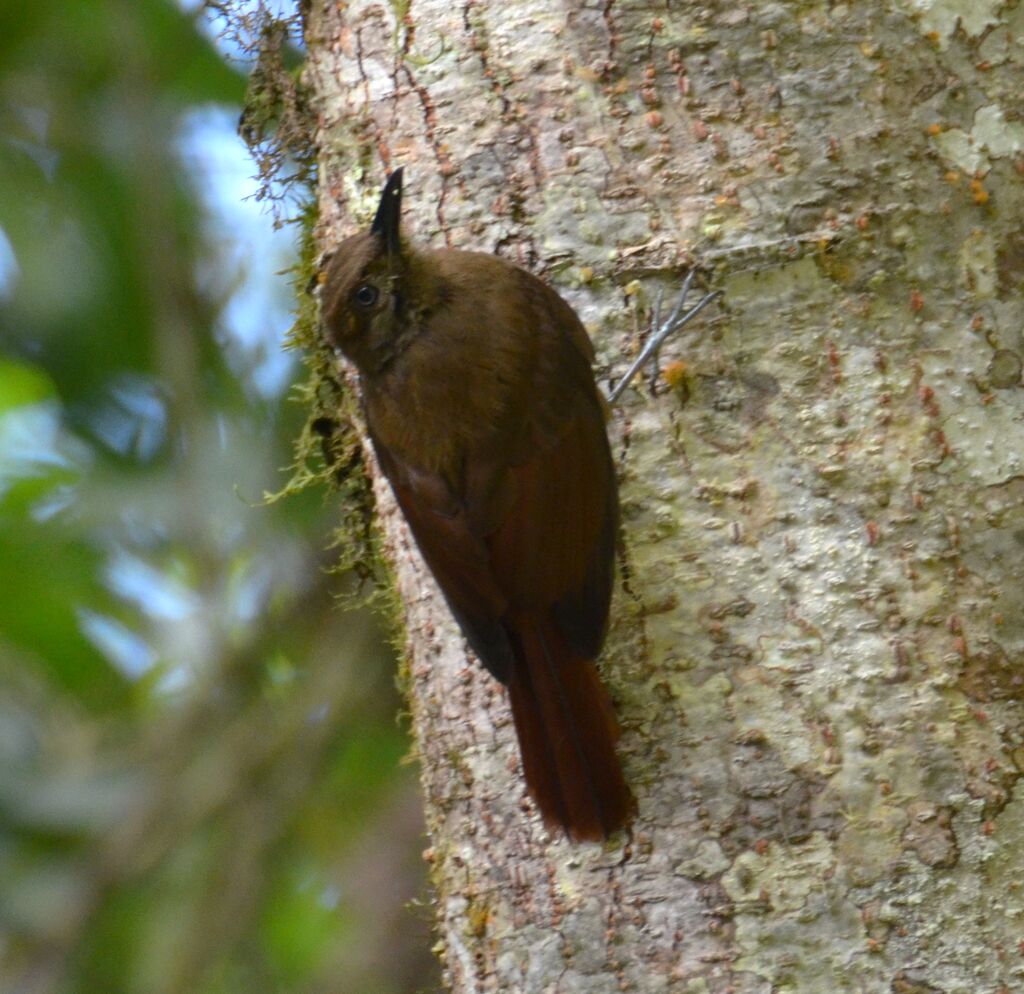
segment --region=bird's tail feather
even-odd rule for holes
[[[599,678],[594,662],[575,652],[553,624],[533,624],[516,633],[516,660],[508,685],[527,786],[548,828],[560,828],[575,841],[598,840],[607,837],[630,821],[635,805],[614,749],[619,731],[609,697]]]

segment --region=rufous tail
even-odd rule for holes
[[[603,840],[629,822],[635,810],[635,801],[625,781],[615,749],[618,727],[608,694],[601,683],[594,662],[574,651],[553,624],[532,624],[515,633],[516,659],[509,683],[510,700],[521,753],[527,787],[549,829],[562,829],[574,842]]]

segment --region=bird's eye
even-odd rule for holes
[[[354,298],[357,305],[368,308],[374,305],[377,301],[379,295],[377,288],[369,284],[363,284],[357,288]]]

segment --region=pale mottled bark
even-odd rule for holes
[[[548,839],[524,798],[505,694],[470,660],[382,485],[377,488],[407,610],[415,727],[420,743],[447,979],[456,992],[933,992],[964,994],[1024,990],[1024,805],[1016,786],[1024,763],[1024,586],[1024,395],[1021,391],[1024,129],[1021,116],[1024,7],[991,0],[893,0],[877,3],[597,3],[418,0],[412,7],[314,2],[308,33],[320,128],[322,239],[328,244],[367,216],[388,163],[407,165],[407,222],[421,241],[495,250],[547,276],[573,302],[595,335],[605,372],[623,369],[657,287],[671,296],[689,257],[711,265],[725,301],[668,351],[688,364],[681,391],[629,392],[611,427],[620,464],[629,574],[603,664],[624,724],[623,754],[641,814],[628,845],[609,851]]]

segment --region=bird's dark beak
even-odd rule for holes
[[[399,167],[391,174],[382,192],[380,203],[371,228],[371,234],[380,234],[383,238],[385,248],[389,255],[400,253],[400,223],[403,168]]]

